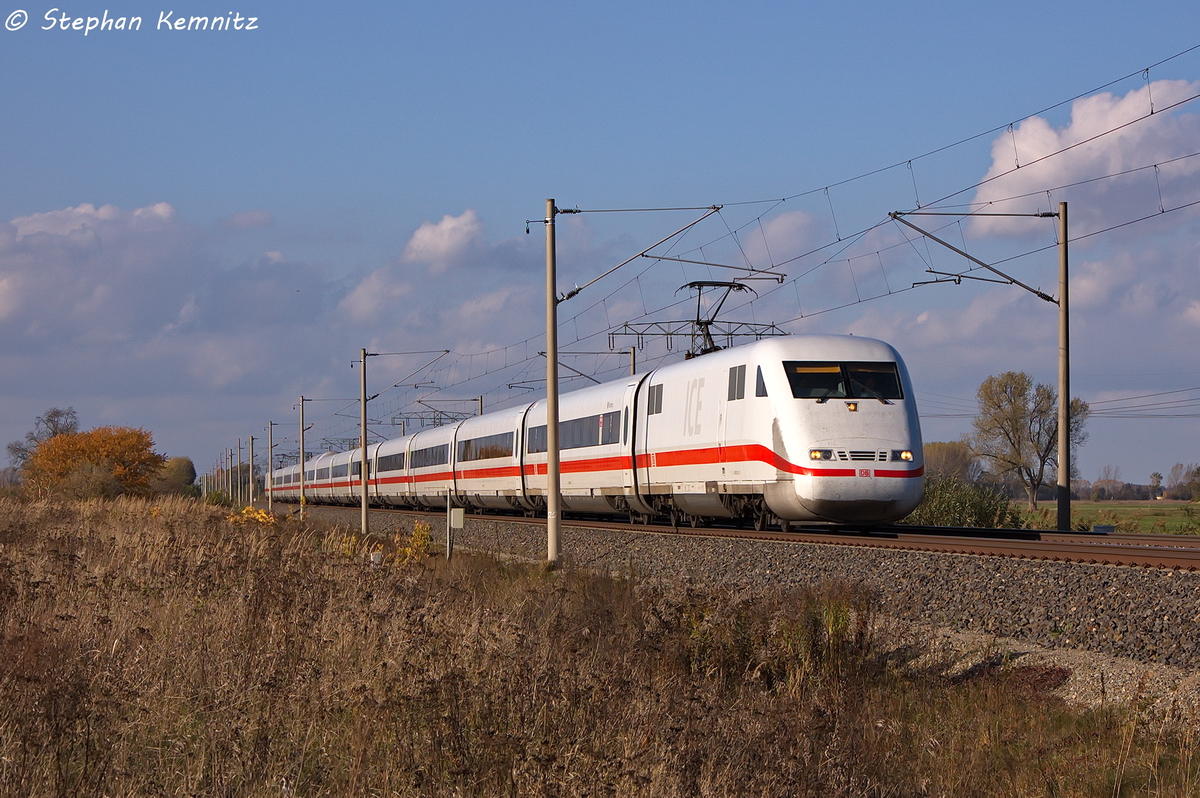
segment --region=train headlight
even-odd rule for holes
[[[892,460],[897,461],[903,461],[910,462],[914,459],[912,451],[906,450],[892,450]]]
[[[831,460],[833,456],[832,450],[824,449],[810,449],[810,460]]]

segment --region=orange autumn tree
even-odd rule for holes
[[[164,465],[166,458],[153,450],[153,435],[142,428],[107,426],[85,432],[58,435],[39,445],[22,468],[23,483],[28,491],[38,497],[61,495],[73,498],[108,497],[123,494],[143,495],[150,492],[150,481]]]

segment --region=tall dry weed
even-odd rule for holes
[[[1197,781],[1192,736],[1157,732],[1151,748],[1126,720],[1074,714],[1045,694],[1056,677],[1001,663],[956,676],[912,663],[920,653],[881,641],[873,596],[850,584],[809,591],[748,592],[677,583],[654,585],[467,556],[443,559],[409,555],[422,530],[384,541],[284,518],[261,524],[186,499],[122,500],[65,505],[0,503],[0,792],[5,795],[813,795],[1054,795],[1135,794],[1152,783],[1160,796]]]

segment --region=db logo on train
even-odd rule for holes
[[[859,469],[858,472],[859,477],[870,477],[871,473],[870,469]]]

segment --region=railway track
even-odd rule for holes
[[[829,526],[756,531],[731,526],[673,527],[666,525],[636,525],[608,520],[565,518],[562,524],[564,531],[574,528],[687,537],[711,537],[791,543],[802,543],[1016,558],[1021,559],[1195,571],[1200,569],[1200,537],[1179,535],[1070,533],[1036,530],[946,528],[897,525],[855,528]],[[476,520],[544,526],[546,519],[493,515],[469,515]],[[441,519],[445,513],[375,508],[372,512],[409,515]],[[358,508],[343,508],[357,516]]]

